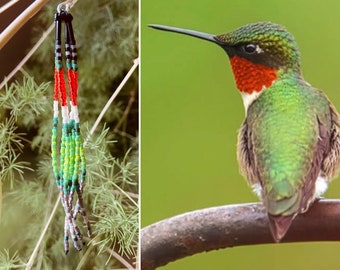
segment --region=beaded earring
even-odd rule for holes
[[[65,213],[64,238],[64,248],[66,255],[69,250],[68,240],[70,235],[72,239],[74,246],[77,250],[81,250],[85,243],[82,235],[76,223],[76,219],[78,214],[82,215],[84,225],[86,229],[88,237],[91,237],[91,230],[84,206],[83,199],[83,193],[85,184],[86,168],[85,157],[82,139],[79,126],[79,118],[77,102],[78,92],[78,74],[76,42],[74,36],[72,24],[73,17],[68,11],[68,5],[62,8],[63,4],[59,4],[54,18],[55,22],[55,65],[54,74],[55,82],[54,86],[53,119],[51,146],[52,165],[54,174],[62,203]],[[65,49],[68,89],[68,97],[65,83],[61,44],[61,33],[62,23],[65,23]],[[60,102],[62,124],[61,135],[60,139],[58,135],[59,121],[59,104]],[[77,200],[75,204],[73,202],[75,192],[77,195]]]

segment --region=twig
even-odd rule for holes
[[[134,135],[129,134],[124,131],[116,130],[114,130],[115,133],[121,135],[119,136],[125,137],[133,141],[134,140],[137,138],[133,136]]]
[[[129,270],[134,270],[135,268],[128,263],[125,259],[116,252],[111,249],[107,247],[106,250],[108,253],[120,262]]]
[[[55,183],[54,181],[50,181],[49,186],[47,198],[48,198],[47,206],[45,212],[44,220],[44,224],[46,223],[49,217],[49,214],[50,208],[52,204],[52,197]],[[44,249],[42,248],[40,248],[37,261],[36,270],[40,270],[43,262],[44,254]]]
[[[106,104],[97,118],[93,126],[90,131],[88,136],[85,141],[84,144],[85,145],[89,139],[91,137],[98,126],[104,115],[116,97],[122,89],[137,67],[138,67],[139,63],[139,58],[138,58],[134,60],[134,64],[133,65],[120,84],[114,92],[111,97]]]
[[[52,220],[58,206],[60,201],[60,196],[58,196],[57,200],[47,222],[46,223],[44,228],[34,249],[28,262],[27,262],[25,270],[30,270],[32,267],[36,256],[40,246],[42,242],[48,228]]]
[[[115,195],[120,195],[122,194],[126,196],[126,195],[130,196],[130,197],[138,200],[139,199],[139,195],[131,192],[125,191],[125,194],[121,192],[118,190],[114,190],[111,192]]]
[[[111,256],[115,258],[121,263],[129,270],[135,270],[135,268],[121,256],[118,253],[107,247],[105,249]],[[94,239],[93,238],[91,242],[89,242],[93,245],[91,246],[96,246],[98,244],[96,240]]]
[[[54,24],[51,24],[48,29],[44,32],[43,33],[41,37],[33,47],[20,62],[4,79],[0,85],[0,89],[2,89],[9,80],[19,71],[26,62],[30,59],[33,54],[39,47],[47,37],[52,31],[54,28]]]
[[[113,132],[119,132],[119,129],[122,124],[127,117],[135,100],[136,91],[135,90],[131,90],[133,91],[130,91],[130,97],[127,105],[124,111],[122,116],[114,128]]]
[[[12,6],[20,0],[14,0],[7,2],[7,3],[0,7],[0,14]]]
[[[128,199],[137,207],[138,207],[138,203],[134,201],[132,197],[130,197],[127,191],[125,191],[115,183],[113,181],[112,184],[120,193],[124,194],[127,198]],[[98,177],[106,179],[100,174],[95,172],[91,172]]]
[[[79,270],[84,269],[84,266],[87,260],[90,259],[91,259],[90,253],[93,251],[91,250],[95,248],[94,247],[93,245],[90,245],[86,250],[85,254],[82,257],[78,264],[76,269],[74,270]]]
[[[172,261],[205,251],[217,250],[217,249],[237,246],[274,243],[273,239],[270,233],[267,215],[264,206],[259,203],[250,203],[217,207],[194,211],[170,218],[156,223],[146,227],[141,231],[141,266],[143,270],[150,270],[166,264]],[[306,214],[298,215],[282,242],[334,241],[340,241],[340,200],[321,200],[314,203]]]
[[[22,26],[32,17],[49,1],[47,0],[36,0],[17,17],[0,35],[0,50],[7,43]]]

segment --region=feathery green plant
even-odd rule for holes
[[[0,262],[4,262],[0,264],[0,270],[8,270],[21,268],[25,266],[23,262],[18,256],[17,252],[15,252],[11,257],[9,250],[5,249],[1,252],[0,253]]]

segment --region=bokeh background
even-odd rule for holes
[[[141,155],[142,183],[142,227],[178,214],[198,209],[220,205],[258,201],[239,172],[236,156],[237,131],[244,117],[244,110],[240,95],[236,88],[226,54],[217,46],[208,42],[177,34],[150,29],[146,25],[151,23],[168,25],[192,29],[217,34],[224,33],[250,22],[263,21],[270,21],[285,25],[287,29],[295,35],[302,54],[302,65],[304,77],[315,86],[323,90],[340,111],[340,1],[281,0],[205,1],[194,0],[188,1],[161,1],[143,0],[141,4],[141,51],[142,57],[141,76],[142,142]],[[308,243],[248,246],[203,253],[171,263],[161,269],[313,269],[339,269],[340,265],[339,255],[340,243],[321,242],[323,243]],[[340,178],[331,184],[326,198],[340,198]]]

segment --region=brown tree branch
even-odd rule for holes
[[[266,211],[262,204],[258,203],[230,205],[210,208],[195,211],[176,216],[153,224],[142,229],[141,234],[141,264],[143,270],[150,270],[187,256],[202,252],[237,246],[274,243],[273,239],[270,233]],[[340,241],[340,200],[321,200],[314,203],[307,213],[298,215],[282,242],[334,241]]]

